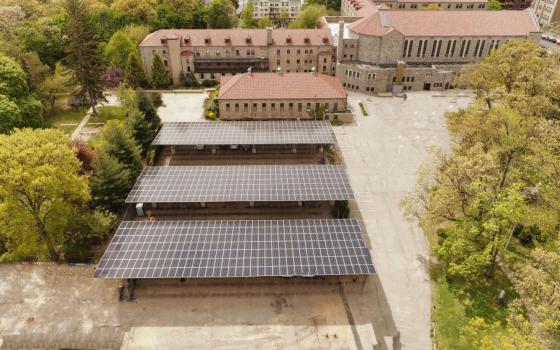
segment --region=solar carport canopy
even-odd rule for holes
[[[238,144],[259,145],[334,144],[336,140],[330,123],[326,121],[230,121],[226,122],[171,122],[165,123],[153,142],[152,145],[234,145]]]
[[[135,222],[130,220],[122,222],[94,272],[97,277],[110,278],[179,278],[295,276],[362,275],[375,273],[370,253],[365,244],[358,222],[353,219],[319,219],[315,220],[248,220]]]
[[[354,198],[347,174],[343,166],[339,165],[234,165],[230,166],[178,166],[146,167],[126,199],[126,203],[183,203],[206,202],[238,202],[265,201],[269,202],[290,201],[321,201],[348,200]]]

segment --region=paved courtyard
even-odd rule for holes
[[[469,98],[452,96],[434,97],[432,93],[410,93],[406,102],[401,98],[376,98],[350,93],[350,104],[358,114],[357,101],[362,100],[369,113],[368,117],[357,116],[355,124],[335,128],[357,200],[378,273],[363,283],[359,281],[343,283],[280,279],[273,283],[233,285],[217,280],[210,285],[189,285],[176,281],[156,282],[152,285],[139,284],[137,301],[118,303],[117,298],[118,282],[92,278],[92,268],[0,264],[0,342],[5,347],[44,348],[183,349],[430,349],[430,293],[427,269],[427,248],[425,240],[416,223],[404,219],[397,205],[398,201],[414,185],[417,167],[426,159],[425,147],[432,144],[445,144],[448,139],[443,120],[443,112],[467,105]]]
[[[350,177],[351,183],[355,192],[357,205],[363,218],[363,223],[370,241],[374,263],[389,303],[396,326],[400,333],[400,341],[405,349],[431,349],[430,330],[431,295],[428,274],[428,246],[423,234],[416,222],[405,220],[397,203],[414,187],[419,166],[430,159],[425,150],[430,145],[446,146],[449,140],[444,120],[444,112],[467,106],[471,100],[464,91],[448,91],[442,94],[431,92],[408,93],[408,99],[387,97],[374,97],[350,92],[349,103],[355,112],[357,122],[353,125],[334,128]],[[358,104],[361,100],[368,113],[367,117],[362,116]]]
[[[158,109],[158,112],[163,122],[186,121],[206,121],[203,117],[203,103],[207,95],[203,92],[166,92],[162,94],[163,106]]]

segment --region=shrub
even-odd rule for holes
[[[336,201],[333,209],[331,215],[332,213],[333,218],[343,219],[345,218],[349,218],[350,212],[348,201],[344,200],[342,201]]]
[[[218,83],[216,80],[207,79],[203,80],[201,85],[204,87],[214,87],[219,84]]]

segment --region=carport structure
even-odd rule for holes
[[[289,163],[316,163],[325,161],[324,152],[325,147],[332,149],[337,142],[329,121],[294,121],[280,120],[278,121],[239,121],[217,122],[179,122],[165,123],[151,145],[159,147],[163,159],[160,163],[175,165],[219,164],[252,163],[270,163],[271,161]]]
[[[95,273],[97,277],[117,279],[156,278],[210,278],[296,276],[310,277],[321,276],[356,276],[372,274],[375,270],[358,222],[353,219],[327,219],[322,220],[209,220],[148,222],[130,221],[122,222],[97,267]]]
[[[340,165],[298,165],[237,165],[215,166],[172,166],[146,167],[126,199],[126,203],[135,204],[138,216],[202,218],[213,215],[221,218],[233,215],[237,218],[246,216],[267,218],[284,217],[328,218],[336,201],[348,201],[354,197],[345,168]]]

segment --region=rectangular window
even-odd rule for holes
[[[298,103],[298,112],[302,112],[302,103]]]
[[[451,51],[449,57],[453,57],[454,56],[457,40],[453,40],[452,42],[452,46]]]
[[[412,40],[410,40],[408,50],[406,57],[411,57],[412,51],[412,47],[414,43],[414,41]]]
[[[484,52],[485,44],[485,40],[482,40],[481,45],[479,50],[479,54],[478,57],[482,57]]]
[[[438,41],[436,40],[434,40],[432,44],[431,57],[435,57],[437,46]]]
[[[249,107],[248,103],[244,103],[244,112],[248,112],[248,107]]]
[[[280,103],[280,112],[284,112],[284,103]]]
[[[289,103],[288,108],[289,106],[289,111],[292,112],[293,110],[293,103]]]
[[[275,103],[271,103],[270,105],[270,109],[271,111],[275,111]]]
[[[237,102],[235,105],[235,112],[239,112],[239,105]]]
[[[334,112],[338,111],[338,103],[334,103],[333,107],[333,111],[336,111]]]
[[[262,108],[261,111],[264,112],[266,111],[266,103],[262,103],[261,108]]]
[[[482,40],[477,40],[474,51],[474,57],[478,57],[478,53],[481,41]]]
[[[226,105],[226,111],[229,112],[230,110],[230,105],[228,102]]]
[[[407,57],[407,54],[409,42],[410,41],[406,40],[404,42],[403,52],[402,55],[403,57]]]

